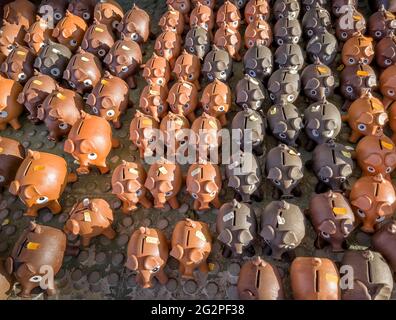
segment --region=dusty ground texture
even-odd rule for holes
[[[220,242],[214,241],[212,253],[209,258],[210,271],[206,279],[197,273],[197,281],[184,281],[179,277],[177,261],[171,257],[165,270],[169,277],[168,285],[162,286],[157,283],[152,289],[142,289],[136,284],[134,273],[124,268],[127,243],[132,232],[142,225],[161,229],[170,238],[175,223],[186,216],[208,222],[215,238],[215,226],[216,210],[211,210],[198,216],[190,208],[192,201],[184,190],[178,195],[183,207],[178,210],[157,210],[139,209],[130,216],[122,214],[120,201],[111,194],[111,173],[101,176],[94,170],[90,175],[81,177],[72,186],[68,186],[61,199],[63,213],[54,216],[47,210],[41,210],[37,222],[61,228],[73,204],[84,197],[101,197],[108,201],[114,210],[115,218],[114,226],[118,235],[112,242],[102,236],[92,240],[90,248],[82,250],[78,257],[65,257],[63,267],[56,277],[58,291],[57,295],[48,299],[238,299],[236,285],[241,264],[253,254],[247,254],[237,259],[222,258]],[[5,191],[0,197],[0,258],[5,258],[21,232],[31,219],[23,216],[24,208],[20,201]],[[34,126],[23,115],[22,120],[23,128],[15,133],[10,128],[0,134],[19,140],[26,148],[58,154],[67,160],[70,168],[74,170],[77,166],[69,155],[63,152],[63,143],[55,143],[47,140],[47,131],[44,125]],[[138,158],[138,153],[129,140],[129,124],[136,108],[132,108],[122,119],[124,126],[119,130],[114,130],[114,135],[122,141],[122,148],[112,151],[109,159],[110,166],[113,170],[123,160],[132,161]],[[293,253],[297,256],[309,256],[328,257],[338,262],[342,259],[342,254],[333,254],[329,247],[318,251],[314,246],[315,234],[311,224],[307,218],[307,234],[301,245]],[[292,298],[289,283],[289,267],[293,256],[285,256],[282,261],[274,261],[265,254],[269,251],[258,240],[255,244],[255,253],[279,267],[288,298]],[[165,0],[140,0],[135,3],[148,11],[152,19],[152,28],[155,34],[159,34],[158,20],[166,9]],[[305,170],[302,182],[302,197],[290,201],[305,209],[317,181],[311,172]],[[350,247],[356,249],[370,247],[370,237],[360,231],[356,230],[348,240]],[[263,180],[262,190],[265,198],[262,202],[252,204],[259,210],[272,200],[272,187]],[[234,76],[229,83],[232,89],[243,75],[241,63],[234,63]],[[137,107],[140,93],[145,83],[139,75],[137,90],[131,91],[131,98]],[[234,199],[234,192],[229,188],[223,188],[220,199],[224,202]],[[337,141],[348,144],[349,129],[345,124]],[[150,57],[153,47],[153,40],[145,46],[145,61]],[[275,146],[277,141],[268,135],[265,140],[267,150]],[[309,103],[301,96],[296,104],[302,112]],[[312,157],[301,146],[299,149],[305,162]],[[336,95],[329,100],[339,106],[343,103],[341,98]],[[355,169],[350,185],[360,176],[360,169]],[[39,292],[33,295],[33,299],[45,299],[44,293]],[[17,285],[9,299],[19,299],[16,295],[19,290]],[[133,2],[120,0],[125,9],[129,8]],[[79,244],[79,238],[69,237],[70,244]],[[234,105],[229,115],[230,121],[238,108]],[[367,13],[367,9],[363,0],[360,9]],[[334,73],[340,62],[334,64]],[[396,298],[395,290],[392,298]]]

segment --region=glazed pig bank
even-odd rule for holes
[[[217,215],[216,222],[216,230],[218,234],[217,238],[221,243],[225,245],[223,252],[223,256],[238,256],[242,254],[244,250],[251,248],[253,240],[257,237],[257,225],[255,212],[249,204],[243,203],[233,199],[232,201],[222,205]]]
[[[388,179],[390,179],[390,175],[396,167],[396,149],[394,144],[391,139],[384,135],[380,136],[366,136],[359,141],[356,148],[356,159],[358,164],[362,171],[362,175],[367,175],[371,176],[381,174]]]
[[[192,0],[191,2],[193,7],[195,7],[199,5],[200,4],[205,5],[209,7],[213,10],[216,4],[216,0]],[[239,6],[235,3],[235,1],[233,1],[235,5]],[[239,7],[239,9],[244,6],[242,4],[241,7]],[[245,2],[245,0],[242,0],[242,2]]]
[[[391,296],[393,288],[393,284],[392,271],[380,253],[368,250],[350,250],[345,253],[342,261],[342,265],[346,265],[353,270],[352,274],[353,278],[350,288],[347,288],[342,291],[342,300],[389,300]]]
[[[384,97],[383,101],[385,109],[387,109],[396,99],[396,65],[392,65],[383,71],[380,76],[379,83],[379,87],[381,92]]]
[[[225,21],[222,26],[216,31],[214,38],[214,44],[218,47],[226,49],[232,58],[237,61],[241,61],[241,56],[239,52],[241,48],[242,44],[242,38],[238,30],[235,30],[228,25]]]
[[[190,129],[190,124],[187,118],[181,114],[177,114],[169,112],[161,121],[160,125],[160,129],[163,135],[166,148],[167,156],[176,156],[180,154],[187,156],[189,138],[189,132],[185,129]]]
[[[15,140],[4,137],[0,137],[0,191],[2,191],[3,187],[8,187],[15,178],[18,169],[25,157],[25,150],[21,143]]]
[[[115,238],[116,234],[111,225],[112,225],[114,219],[112,210],[109,204],[104,200],[99,198],[93,199],[86,198],[81,201],[76,203],[70,211],[68,219],[65,223],[64,230],[66,234],[80,235],[82,244],[84,247],[88,247],[92,238],[102,235],[111,240]]]
[[[295,147],[297,146],[297,142],[302,129],[303,129],[303,121],[301,116],[297,107],[292,104],[288,103],[282,104],[277,104],[268,109],[266,117],[268,126],[272,134],[276,139],[282,143]]]
[[[100,60],[93,54],[85,51],[80,48],[77,53],[71,58],[66,69],[63,74],[63,79],[66,80],[70,87],[78,93],[83,94],[88,92],[92,90],[100,81],[103,72]]]
[[[129,103],[129,88],[127,83],[122,79],[105,72],[104,77],[94,86],[92,91],[88,96],[86,103],[91,109],[94,114],[100,116],[113,123],[114,128],[118,129],[121,128],[121,117],[123,113],[125,113]]]
[[[33,66],[35,58],[34,54],[27,48],[22,46],[17,45],[14,50],[10,52],[10,53],[5,60],[1,65],[0,71],[8,78],[17,81],[23,85],[29,78],[33,76],[34,72]]]
[[[369,64],[373,61],[375,52],[372,38],[365,37],[360,34],[356,36],[351,37],[343,46],[341,55],[343,64],[346,66],[349,66],[359,64]]]
[[[215,79],[221,80],[221,81],[225,82],[231,77],[233,68],[232,69],[233,63],[231,56],[226,50],[216,47],[218,46],[213,46],[213,48],[205,57],[203,65],[202,70],[203,75],[211,82]]]
[[[201,27],[205,29],[207,31],[211,33],[214,27],[215,21],[215,17],[212,9],[209,7],[205,5],[198,3],[195,7],[191,12],[189,21],[190,25],[190,28]]]
[[[71,154],[79,163],[79,168],[76,170],[78,174],[89,174],[91,165],[98,168],[101,174],[109,173],[110,168],[106,165],[106,159],[113,147],[115,148],[119,146],[119,141],[112,137],[112,132],[111,127],[107,120],[101,117],[86,114],[85,112],[81,111],[81,118],[72,126],[64,145],[64,151]]]
[[[68,11],[75,15],[80,17],[82,18],[88,23],[93,19],[94,13],[93,15],[95,4],[96,6],[96,0],[69,0],[69,2]]]
[[[165,285],[169,279],[164,271],[169,255],[168,241],[164,233],[157,229],[144,227],[141,227],[133,233],[129,241],[127,251],[127,260],[125,264],[126,268],[137,272],[136,281],[142,288],[151,288],[153,285],[152,281],[155,277],[161,285]]]
[[[286,43],[279,46],[276,50],[274,56],[275,61],[279,69],[285,69],[298,70],[298,71],[302,69],[305,63],[305,57],[301,47],[297,44],[288,44]]]
[[[139,108],[143,113],[152,117],[158,122],[165,116],[168,110],[168,101],[167,103],[168,92],[167,88],[156,84],[149,84],[144,87],[141,93],[139,103]]]
[[[262,110],[264,102],[268,99],[268,94],[262,82],[253,77],[246,73],[243,78],[239,80],[235,88],[235,93],[236,97],[235,100],[236,104],[242,108],[247,109],[258,110]]]
[[[303,0],[301,1],[302,9],[306,12],[311,11],[309,10],[316,8],[314,7],[320,6],[322,7],[327,4],[328,1],[326,0]]]
[[[68,0],[41,0],[40,4],[38,8],[37,12],[44,17],[52,8],[53,12],[53,16],[54,22],[55,24],[59,22],[65,15],[69,2]]]
[[[262,81],[270,77],[273,71],[274,64],[273,59],[273,55],[271,51],[268,47],[261,45],[256,44],[249,48],[246,52],[243,59],[244,69],[244,73],[249,75]]]
[[[27,0],[15,0],[10,2],[3,7],[3,19],[12,24],[19,24],[27,29],[35,20],[35,13],[37,8],[33,3]]]
[[[236,30],[238,29],[241,23],[241,15],[239,9],[231,2],[227,0],[226,0],[220,8],[218,9],[216,17],[216,23],[218,27],[222,27],[220,26],[225,22],[230,25],[230,27],[234,28]]]
[[[176,75],[176,79],[182,80],[184,81],[188,81],[194,84],[199,91],[201,89],[200,85],[199,80],[201,69],[201,64],[200,59],[196,55],[188,53],[185,49],[176,60],[175,65],[172,72]]]
[[[119,33],[126,38],[128,38],[140,44],[147,42],[150,34],[150,17],[147,12],[141,9],[134,3],[132,7],[125,15],[118,25],[117,29]],[[171,25],[175,24],[172,21]],[[183,20],[182,25],[185,24]],[[161,26],[161,21],[159,25]]]
[[[118,27],[124,16],[123,10],[120,4],[115,0],[102,0],[97,2],[94,8],[94,20],[98,21],[98,23],[105,24],[114,31],[117,31]]]
[[[203,91],[200,102],[204,111],[210,115],[219,119],[221,125],[226,127],[227,123],[226,115],[231,106],[232,100],[232,95],[231,90],[228,85],[217,79],[207,85]]]
[[[40,120],[37,115],[38,108],[41,106],[46,97],[50,94],[57,88],[57,84],[55,80],[51,77],[46,75],[38,74],[29,79],[24,86],[23,91],[19,94],[17,102],[25,106],[29,113],[28,118],[31,122],[37,124]]]
[[[189,21],[189,14],[192,6],[190,0],[166,0],[166,4],[169,5],[170,5],[176,10],[182,13],[184,17],[184,21],[186,22]],[[210,0],[213,1],[215,0]]]
[[[180,80],[175,82],[169,91],[167,101],[172,112],[183,115],[189,119],[190,123],[194,121],[196,117],[194,112],[197,107],[198,103],[198,91],[194,84],[187,81]]]
[[[136,82],[134,76],[139,70],[139,68],[142,62],[142,54],[140,46],[136,42],[129,40],[124,39],[116,42],[110,49],[108,53],[105,57],[103,61],[106,66],[113,76],[117,76],[126,81],[131,89],[136,88]]]
[[[353,37],[355,37],[365,33],[366,29],[366,21],[363,15],[353,7],[350,9],[345,11],[335,22],[335,28],[336,36],[341,43],[347,41]]]
[[[0,52],[4,57],[8,56],[11,51],[15,48],[16,44],[24,44],[24,37],[26,33],[25,28],[20,25],[16,24],[11,24],[4,20],[3,19],[2,24],[0,31]]]
[[[368,21],[368,33],[374,40],[379,41],[383,38],[388,35],[390,31],[394,31],[396,28],[396,19],[395,15],[390,12],[386,10],[382,7],[379,11],[376,12],[371,15]]]
[[[291,20],[287,18],[281,18],[275,23],[273,33],[274,41],[280,46],[284,44],[297,44],[300,40],[302,33],[302,28],[300,22],[296,19]]]
[[[301,156],[294,149],[283,144],[280,144],[269,151],[266,158],[266,165],[267,177],[279,192],[275,195],[277,199],[280,192],[284,197],[299,196],[300,192],[296,187],[303,177],[303,166]]]
[[[27,208],[25,215],[33,217],[37,217],[38,211],[43,208],[48,207],[53,214],[60,213],[62,209],[59,200],[65,188],[67,183],[77,181],[76,175],[68,173],[66,161],[61,157],[53,154],[28,150],[28,154],[20,166],[15,176],[15,180],[11,182],[9,190],[11,194],[18,196]]]
[[[208,31],[201,27],[197,27],[195,28],[191,28],[188,32],[185,37],[184,47],[186,51],[197,56],[202,61],[206,55],[210,50],[211,40],[211,36]]]
[[[237,286],[239,299],[244,300],[284,300],[284,291],[281,277],[277,268],[258,257],[257,257],[244,263],[241,268],[239,275]]]
[[[55,277],[62,266],[63,260],[65,254],[67,243],[66,235],[60,230],[49,226],[40,225],[30,221],[30,224],[21,234],[15,244],[10,255],[5,262],[5,268],[9,275],[13,276],[17,282],[21,283],[22,291],[18,294],[24,298],[29,298],[33,289],[39,287],[48,275],[48,267]],[[53,281],[49,281],[46,291],[47,295],[54,295],[56,291]]]
[[[171,73],[171,68],[168,61],[163,57],[153,53],[150,59],[143,65],[142,64],[143,71],[142,75],[146,82],[150,84],[156,84],[162,86],[167,86],[170,79]]]
[[[322,27],[328,29],[332,24],[331,15],[327,10],[318,3],[314,4],[314,1],[308,0],[314,5],[308,10],[306,12],[303,17],[302,22],[302,28],[304,33],[308,39],[314,35],[320,33]]]
[[[391,34],[384,37],[380,40],[377,43],[375,47],[375,56],[376,62],[379,67],[384,69],[396,63],[396,37],[392,34]]]
[[[177,195],[180,191],[182,186],[182,173],[181,168],[178,163],[173,163],[164,159],[160,159],[155,163],[151,165],[147,174],[147,178],[144,185],[151,193],[154,199],[154,207],[162,209],[167,202],[170,205],[172,209],[176,209],[180,207],[180,205],[177,199]]]
[[[299,246],[305,235],[305,220],[304,215],[298,206],[283,200],[281,201],[272,201],[265,207],[261,215],[261,228],[260,235],[271,249],[271,256],[277,260],[281,260],[283,254],[292,250]]]
[[[357,6],[358,2],[357,0],[332,0],[331,2],[331,6],[332,12],[335,17],[338,17],[345,13],[345,9],[346,11],[348,7],[346,6],[352,6],[352,8],[355,8]]]
[[[352,157],[353,148],[334,142],[333,140],[329,140],[328,142],[317,145],[314,150],[312,156],[312,168],[319,181],[316,187],[316,192],[320,193],[327,190],[329,188],[334,191],[345,191],[347,184],[346,182],[353,172],[354,164]]]
[[[66,46],[50,41],[45,46],[41,48],[34,62],[34,68],[44,75],[48,75],[58,81],[61,81],[63,74],[72,55],[71,51]]]
[[[81,44],[81,48],[87,52],[89,52],[95,55],[100,59],[106,56],[110,49],[114,45],[115,39],[113,33],[109,27],[105,24],[95,23],[88,28],[85,34]]]
[[[244,37],[245,47],[248,49],[256,44],[257,45],[262,45],[270,47],[273,40],[273,35],[271,27],[267,21],[259,19],[248,24],[248,25],[245,31]]]
[[[7,293],[11,288],[12,280],[8,273],[6,271],[3,265],[3,261],[1,259],[0,262],[0,300],[5,300],[8,298],[8,294]]]
[[[244,16],[245,20],[246,23],[250,23],[260,18],[268,21],[270,17],[271,11],[270,4],[268,0],[249,0],[246,4],[244,12]]]
[[[350,202],[355,213],[360,223],[362,223],[361,230],[367,233],[374,233],[377,224],[390,217],[393,215],[396,198],[396,194],[391,182],[383,177],[381,174],[374,176],[363,176],[356,181],[351,190],[349,197]]]
[[[315,62],[318,59],[324,64],[329,66],[333,63],[336,57],[338,49],[338,45],[337,40],[334,35],[329,32],[329,31],[322,27],[317,34],[314,35],[308,42],[306,46],[306,52],[311,62]]]
[[[315,194],[311,197],[309,207],[309,214],[314,228],[317,235],[317,239],[315,243],[316,247],[320,249],[324,247],[328,242],[331,246],[333,252],[341,252],[344,250],[345,240],[353,230],[354,228],[355,217],[347,199],[340,193],[331,191],[325,193]]]
[[[146,154],[148,155],[152,155],[153,147],[155,143],[158,138],[155,131],[159,129],[159,124],[152,116],[146,115],[137,110],[130,124],[130,139],[134,145],[136,145],[139,150],[140,154],[140,158],[144,158]]]
[[[269,79],[268,84],[268,91],[270,92],[270,96],[271,100],[275,103],[292,103],[296,101],[299,95],[301,84],[300,77],[296,70],[278,69],[273,73]]]
[[[184,31],[185,24],[184,20],[184,16],[178,11],[174,9],[170,6],[168,6],[168,10],[162,15],[158,24],[160,27],[162,31],[172,31],[177,33],[181,35]]]
[[[299,1],[295,0],[276,0],[273,4],[272,8],[274,17],[277,21],[278,20],[282,18],[289,18],[290,20],[297,19],[299,15],[300,11],[300,6]]]
[[[309,138],[315,143],[320,144],[328,141],[337,137],[341,130],[342,124],[341,116],[340,112],[337,107],[333,104],[324,99],[325,100],[311,104],[304,112],[304,123],[305,131]]]
[[[321,63],[318,59],[314,64],[310,64],[304,69],[301,75],[301,85],[304,92],[305,96],[314,101],[320,101],[325,97],[327,98],[332,96],[334,92],[335,84],[335,79],[331,70],[329,67]]]
[[[348,109],[348,113],[342,116],[342,120],[348,123],[352,130],[349,141],[355,144],[362,136],[373,135],[381,136],[383,133],[383,128],[388,121],[388,115],[385,110],[384,106],[381,101],[373,96],[369,93],[364,94],[358,99],[353,102]]]
[[[258,155],[263,155],[264,151],[263,144],[265,138],[265,134],[266,126],[265,121],[262,115],[257,111],[247,108],[243,110],[238,112],[233,118],[231,128],[235,134],[237,131],[239,134],[239,139],[236,139],[236,143],[238,143],[241,149],[244,150],[249,147]]]
[[[21,128],[21,125],[18,118],[23,111],[23,107],[17,100],[20,93],[22,92],[23,88],[19,83],[11,79],[4,78],[0,74],[0,131],[5,130],[9,123],[13,129],[17,130]]]
[[[37,119],[44,122],[49,131],[48,139],[54,141],[58,141],[64,137],[67,136],[72,127],[80,118],[80,111],[83,110],[84,104],[82,97],[73,91],[56,86],[56,89],[51,92],[44,100],[37,110]]]
[[[53,31],[52,36],[56,38],[59,43],[66,46],[74,53],[78,48],[81,44],[85,33],[88,27],[86,22],[81,18],[67,11],[65,17],[61,20],[58,23]]]
[[[237,193],[240,200],[244,202],[251,202],[252,198],[261,199],[262,195],[259,189],[261,182],[262,175],[261,174],[260,164],[257,159],[252,153],[248,152],[238,151],[232,155],[230,161],[231,163],[225,167],[225,172],[228,179],[228,186],[234,189]]]
[[[206,261],[212,249],[212,239],[208,225],[204,222],[196,221],[186,218],[176,224],[172,234],[170,255],[179,261],[179,271],[183,279],[194,279],[193,271],[197,268],[203,273],[208,273],[208,265]]]
[[[182,40],[180,35],[172,31],[163,31],[157,38],[154,45],[154,49],[156,54],[165,58],[169,63],[172,70],[175,66],[175,62],[181,51]]]
[[[373,248],[381,254],[387,261],[394,274],[396,271],[396,257],[394,248],[396,244],[396,222],[392,221],[384,226],[375,233],[371,239]]]
[[[392,139],[395,144],[396,140],[396,103],[392,103],[391,107],[390,105],[388,116],[389,116],[389,121],[390,127],[393,132]]]
[[[47,20],[37,15],[36,21],[30,26],[25,35],[24,40],[35,55],[37,55],[41,48],[45,46],[45,45],[49,40],[53,40],[52,35],[52,29],[50,29]]]
[[[123,160],[122,163],[115,168],[112,177],[112,193],[116,195],[122,202],[122,212],[125,214],[131,213],[137,209],[137,204],[140,203],[145,208],[151,208],[152,204],[147,197],[149,191],[144,187],[144,184],[147,176],[144,168],[140,163],[134,162],[127,162]]]
[[[297,257],[292,263],[290,268],[291,284],[292,293],[295,300],[341,300],[341,291],[339,286],[340,278],[337,267],[334,262],[327,258],[307,257]]]

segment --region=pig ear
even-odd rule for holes
[[[265,240],[269,240],[269,241],[274,239],[275,237],[275,232],[274,228],[270,225],[264,225],[260,233],[261,237]]]
[[[285,122],[281,121],[279,122],[274,126],[273,133],[277,134],[286,132],[287,130],[287,124]]]
[[[361,114],[356,121],[357,122],[366,124],[370,124],[373,123],[374,119],[372,114],[368,112],[365,112]]]
[[[79,147],[81,152],[86,154],[91,152],[94,148],[94,147],[91,141],[87,140],[82,140],[80,143],[80,147]]]
[[[192,180],[191,182],[191,186],[189,183],[189,188],[191,192],[198,193],[200,192],[200,183],[196,180]]]
[[[198,249],[192,249],[190,252],[190,258],[192,262],[197,263],[201,261],[202,261],[203,257],[202,251]]]
[[[380,216],[383,216],[392,215],[393,211],[392,205],[388,202],[383,202],[378,205],[378,212]]]
[[[78,235],[80,231],[80,228],[78,223],[79,222],[74,219],[69,219],[66,223],[66,227],[68,231],[75,235]]]
[[[372,154],[367,157],[368,158],[363,159],[363,162],[366,164],[370,164],[376,166],[380,165],[382,162],[382,157],[377,154]]]
[[[325,166],[321,168],[320,169],[318,173],[318,175],[322,178],[331,178],[333,175],[334,174],[332,168],[328,166]]]
[[[259,179],[255,173],[250,174],[247,178],[247,182],[252,185],[258,183],[259,181]]]
[[[36,189],[33,185],[30,185],[26,186],[23,190],[23,192],[24,196],[28,199],[32,199],[35,195],[39,194],[38,193]]]
[[[24,104],[25,100],[25,96],[22,91],[18,96],[17,101],[19,104]]]
[[[307,128],[310,129],[319,129],[320,127],[320,121],[317,119],[310,119],[307,124]]]
[[[138,268],[138,261],[136,256],[134,255],[129,255],[125,264],[125,267],[131,270],[137,270]]]
[[[238,239],[241,243],[246,244],[248,244],[252,239],[253,241],[253,236],[251,234],[249,230],[242,230],[239,234]]]
[[[310,49],[313,53],[318,54],[319,54],[322,48],[322,44],[318,42],[315,43],[310,46]]]
[[[110,53],[108,53],[105,58],[104,61],[104,63],[109,64],[110,64],[113,58],[113,55]]]
[[[206,72],[210,72],[212,68],[212,67],[211,63],[207,62],[204,62],[204,64],[202,68],[202,71]]]
[[[44,108],[43,107],[39,107],[37,110],[37,118],[42,121],[44,120],[45,116]]]
[[[218,239],[219,241],[225,244],[226,244],[230,245],[232,241],[232,234],[230,230],[229,229],[225,229],[219,234]]]
[[[307,85],[306,83],[305,89],[317,89],[320,85],[320,81],[317,79],[313,78],[313,79],[308,80]]]
[[[68,153],[73,153],[75,151],[75,147],[74,143],[71,139],[67,139],[64,144],[64,151]]]
[[[36,270],[34,266],[32,264],[28,263],[24,263],[18,267],[16,271],[16,277],[23,279],[27,278],[34,274],[36,274]]]
[[[161,258],[153,256],[149,256],[145,258],[144,264],[144,268],[150,270],[162,263],[158,260]]]
[[[270,90],[268,91],[274,92],[275,92],[275,93],[280,91],[281,87],[280,83],[277,81],[273,81],[275,82],[272,82],[268,89]]]
[[[155,179],[152,177],[147,177],[146,181],[145,182],[145,187],[150,190],[154,188],[155,184]]]
[[[366,211],[370,209],[372,205],[372,200],[367,196],[361,196],[356,199],[351,201],[351,204],[356,207],[363,210],[364,211]]]
[[[344,177],[346,177],[352,174],[352,170],[353,172],[351,165],[347,164],[343,164],[345,165],[341,165],[340,170],[341,175]]]
[[[385,156],[385,162],[386,166],[392,167],[396,165],[396,154],[394,153],[390,153]]]
[[[281,180],[282,178],[282,171],[277,167],[273,167],[272,169],[271,167],[268,173],[267,178],[273,180]]]
[[[287,231],[287,232],[283,234],[283,242],[288,245],[292,245],[296,246],[298,241],[297,237],[295,233],[296,232],[291,231]]]
[[[135,192],[139,189],[140,185],[140,183],[136,180],[129,180],[127,184],[127,190],[130,192]]]
[[[161,181],[160,185],[159,186],[159,190],[164,193],[169,191],[173,189],[172,183],[169,181]]]
[[[20,187],[20,185],[19,181],[15,180],[13,181],[12,181],[9,188],[9,192],[14,195],[17,195],[19,191]]]
[[[335,224],[332,220],[327,219],[327,220],[322,221],[320,225],[318,226],[318,230],[326,233],[331,235],[336,233],[337,229],[336,225]]]
[[[171,252],[170,250],[170,255],[176,259],[180,260],[183,257],[184,251],[183,247],[181,245],[177,244],[178,245],[173,246]]]
[[[220,189],[218,187],[214,181],[208,181],[205,185],[205,191],[208,193],[216,192]]]
[[[229,179],[228,186],[234,188],[238,188],[240,185],[240,181],[239,177],[232,175]]]
[[[14,267],[14,261],[12,257],[8,257],[5,261],[5,264],[4,264],[6,272],[10,275],[12,274],[14,270],[13,265]]]
[[[290,178],[295,179],[293,180],[298,180],[302,178],[303,178],[303,174],[300,168],[296,166],[290,168],[288,173]]]
[[[113,185],[112,190],[112,192],[115,194],[120,195],[118,194],[123,194],[124,192],[124,188],[121,182],[117,182]]]

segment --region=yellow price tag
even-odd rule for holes
[[[66,95],[65,97],[62,93],[57,93],[56,97],[61,100],[65,100],[66,99]]]
[[[145,238],[145,240],[147,243],[154,244],[158,244],[160,243],[159,239],[154,237],[149,237],[149,236]]]
[[[318,66],[317,69],[320,74],[325,74],[329,71],[328,70],[326,67],[322,66]]]
[[[134,168],[130,168],[128,169],[129,173],[134,174],[138,175],[136,174],[138,174],[138,170],[137,170]]]
[[[169,173],[168,172],[165,167],[161,166],[159,169],[159,171],[160,173],[165,175],[165,174]]]
[[[327,272],[325,277],[327,281],[335,283],[338,283],[339,279],[337,275],[328,273]]]
[[[364,76],[364,77],[369,75],[370,74],[366,71],[360,70],[355,73],[359,76]]]
[[[27,245],[27,249],[30,250],[35,250],[39,249],[40,245],[39,243],[32,242],[28,242]]]
[[[4,150],[1,146],[0,149],[0,153],[3,153]]]
[[[85,211],[84,214],[84,220],[85,222],[89,222],[93,221],[91,219],[90,213],[89,211]]]
[[[386,142],[383,140],[381,140],[381,144],[383,148],[384,147],[386,149],[391,150],[393,149],[393,145],[390,143]]]
[[[101,82],[102,85],[107,85],[108,83],[109,82],[105,79],[102,79]]]
[[[347,214],[347,209],[344,207],[334,207],[333,210],[334,214],[337,215],[343,215]]]
[[[43,84],[42,81],[38,80],[33,80],[33,84],[35,84],[39,86],[41,86]]]
[[[36,165],[38,166],[34,166],[34,171],[41,171],[45,169],[45,166],[41,165]]]
[[[351,153],[343,150],[341,151],[344,156],[348,158],[351,158]]]
[[[86,57],[82,56],[81,59],[81,60],[85,62],[89,62],[90,60]]]
[[[97,32],[100,32],[101,33],[105,31],[101,28],[97,27],[96,26],[94,30]]]
[[[16,51],[17,55],[24,56],[26,56],[26,52],[22,51],[17,51],[17,53]]]

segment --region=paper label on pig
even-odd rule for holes
[[[297,155],[298,157],[299,153],[296,153],[293,149],[291,149],[287,152],[292,155]]]
[[[86,211],[84,213],[84,220],[85,222],[89,222],[93,221],[91,219],[90,212]]]
[[[201,173],[201,168],[199,167],[195,169],[191,172],[192,177],[193,176],[197,175]]]
[[[127,46],[125,45],[124,44],[121,48],[126,51],[129,51],[131,49]]]
[[[216,128],[216,123],[214,121],[210,120],[209,123],[209,124],[212,128]]]
[[[257,116],[253,114],[253,116],[252,114],[249,118],[249,120],[253,121],[257,121],[258,119],[258,117]]]
[[[196,235],[200,240],[205,241],[206,241],[206,239],[203,233],[199,230],[197,232],[196,230]]]
[[[228,213],[223,216],[223,221],[226,222],[234,218],[234,212],[230,212]]]
[[[351,153],[343,150],[341,152],[345,157],[350,158],[351,158]]]
[[[142,122],[143,125],[146,126],[151,126],[152,124],[151,119],[143,119]]]
[[[33,80],[33,84],[35,84],[39,86],[40,86],[44,83],[42,81],[38,80]]]
[[[61,100],[65,100],[66,99],[66,95],[65,97],[62,93],[57,93],[56,97]]]
[[[271,109],[270,112],[271,115],[275,115],[277,112],[277,108],[275,107]]]
[[[160,95],[160,92],[156,90],[150,89],[149,92],[151,95]]]
[[[101,82],[102,85],[107,85],[108,83],[109,82],[105,79],[102,79]]]
[[[326,74],[327,72],[327,68],[322,66],[318,66],[317,69],[320,74]]]
[[[169,173],[168,172],[165,167],[161,166],[159,169],[159,171],[160,173],[165,175],[165,174]]]
[[[22,51],[17,51],[17,53],[16,51],[17,55],[24,56],[26,56],[26,52]]]
[[[54,48],[52,50],[53,53],[57,54],[61,53],[60,52],[58,49]]]
[[[39,249],[40,245],[39,243],[32,242],[28,242],[27,245],[27,249],[30,250],[35,250]]]
[[[372,102],[372,107],[374,110],[378,110],[380,111],[384,109],[383,105],[378,103],[375,101]]]
[[[338,279],[337,275],[332,274],[328,273],[327,272],[325,277],[327,281],[335,283],[338,283]]]
[[[41,171],[45,169],[45,166],[41,165],[34,166],[34,169],[32,170],[37,171]]]
[[[337,67],[337,71],[341,71],[346,67],[344,66],[346,65],[342,64]]]
[[[369,75],[370,74],[366,71],[360,70],[355,73],[359,76],[363,76],[364,77]]]
[[[186,82],[183,82],[183,86],[189,89],[191,89],[192,85]]]
[[[250,80],[253,84],[258,85],[259,83],[255,78],[251,78]]]
[[[179,118],[178,117],[175,121],[175,122],[178,126],[182,126],[183,124],[183,120]]]
[[[0,149],[0,153],[3,153],[4,150],[1,146]]]
[[[279,215],[277,217],[277,221],[279,225],[281,225],[285,224],[285,219]]]
[[[85,62],[89,62],[90,60],[86,57],[82,56],[81,59],[81,60]]]
[[[104,30],[102,28],[96,27],[95,26],[95,31],[98,32],[102,33]]]
[[[343,207],[334,207],[333,210],[334,214],[339,215],[343,215],[347,214],[347,209]]]
[[[147,243],[154,244],[159,244],[160,242],[158,238],[148,236],[148,237],[145,238],[145,240]]]
[[[134,174],[138,175],[136,174],[138,174],[138,170],[137,170],[134,168],[130,168],[128,169],[129,173]]]
[[[393,149],[393,145],[384,141],[385,140],[381,140],[381,143],[382,147],[387,148],[385,149],[391,150]]]

